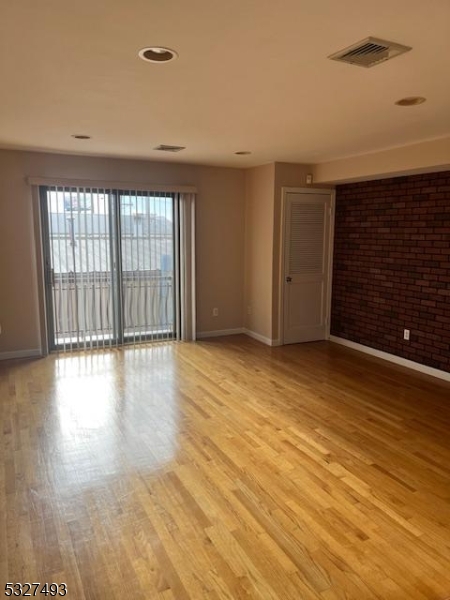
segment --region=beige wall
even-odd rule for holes
[[[25,180],[26,176],[88,179],[176,185],[195,185],[198,190],[196,221],[197,235],[197,331],[204,331],[240,328],[243,324],[244,232],[245,196],[244,171],[237,169],[205,167],[190,165],[13,151],[0,151],[0,323],[2,327],[0,338],[0,353],[36,349],[40,344],[36,268],[31,191]],[[212,307],[219,307],[219,317],[212,317]]]
[[[244,304],[245,328],[265,338],[272,339],[272,297],[274,202],[275,164],[270,164],[246,170],[245,247],[245,281]],[[251,314],[247,313],[250,306]]]
[[[374,179],[424,172],[450,170],[450,137],[429,141],[407,146],[320,164],[314,166],[314,180],[317,184]]]
[[[35,248],[31,192],[25,181],[26,176],[119,181],[175,185],[195,185],[198,189],[197,218],[197,331],[202,332],[239,328],[243,326],[270,340],[278,340],[281,210],[282,187],[305,187],[307,173],[313,172],[315,186],[354,180],[377,178],[412,172],[449,169],[450,165],[450,137],[406,147],[312,166],[282,163],[276,163],[246,170],[208,167],[194,165],[0,150],[0,322],[3,331],[0,337],[0,353],[37,349],[40,343]],[[219,317],[212,317],[212,307],[219,307]],[[252,314],[246,314],[249,305]]]
[[[24,180],[23,156],[15,152],[0,151],[0,320],[2,331],[0,338],[0,352],[28,350],[36,350],[40,345],[37,297],[37,284],[34,249],[33,217],[29,190]]]
[[[287,163],[275,163],[250,169],[246,173],[246,220],[245,237],[246,251],[244,303],[245,325],[247,329],[277,343],[279,336],[279,295],[282,187],[306,187],[306,174],[312,173],[312,166]],[[246,314],[249,306],[251,307],[251,315]]]

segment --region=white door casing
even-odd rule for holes
[[[282,344],[289,344],[327,339],[329,334],[330,291],[331,285],[331,251],[333,192],[329,190],[308,190],[284,190],[282,243],[283,247],[282,279],[281,283],[282,299],[280,305],[282,312]]]

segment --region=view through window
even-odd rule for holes
[[[41,188],[41,202],[43,221],[47,298],[50,347],[65,349],[170,338],[175,335],[176,276],[175,267],[175,219],[173,195],[154,192],[127,192],[81,188]]]

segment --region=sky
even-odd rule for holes
[[[108,214],[109,195],[107,194],[76,192],[63,192],[49,191],[47,194],[49,212],[54,213],[59,213],[70,212],[72,205],[72,210],[78,210],[78,206],[86,208],[96,214]],[[172,223],[173,219],[173,201],[171,196],[153,196],[121,195],[120,199],[122,215],[147,214],[154,214],[165,218]]]

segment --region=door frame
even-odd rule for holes
[[[281,208],[280,231],[279,262],[279,272],[278,319],[278,325],[279,341],[280,345],[284,345],[284,311],[285,247],[286,229],[285,225],[286,209],[286,199],[288,193],[305,194],[317,194],[328,195],[330,198],[330,217],[328,262],[329,268],[327,285],[326,312],[326,339],[330,338],[331,312],[332,284],[333,261],[334,241],[335,219],[335,204],[336,194],[335,189],[331,188],[297,187],[282,187]]]

